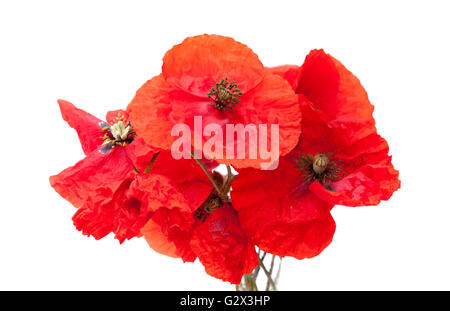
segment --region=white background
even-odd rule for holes
[[[308,51],[314,48],[322,48],[340,60],[360,78],[376,108],[374,113],[379,131],[389,142],[394,164],[399,171],[403,186],[390,200],[375,207],[355,208],[336,206],[332,212],[338,226],[333,243],[317,258],[301,261],[285,258],[278,288],[282,290],[376,290],[449,289],[450,267],[449,139],[450,83],[449,8],[444,1],[227,1],[79,1],[0,1],[0,168],[0,289],[85,290],[196,290],[235,289],[229,285],[206,275],[200,263],[189,264],[157,254],[141,238],[120,244],[110,236],[100,241],[82,236],[72,225],[71,217],[76,210],[49,186],[48,177],[75,163],[83,157],[75,132],[61,119],[56,99],[63,98],[101,118],[110,110],[126,107],[136,91],[146,80],[160,73],[164,52],[188,36],[209,33],[231,36],[252,48],[267,67],[286,63],[301,64]]]

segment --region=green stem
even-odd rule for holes
[[[271,266],[270,264],[269,274],[272,275],[274,266],[275,259],[275,255],[272,255]],[[266,290],[267,292],[270,288],[270,282],[268,281],[266,285]],[[273,282],[274,284],[276,283],[274,282]]]
[[[193,158],[196,162],[202,169],[205,173],[215,189],[220,197],[223,199],[226,199],[223,194],[221,190],[216,183],[213,178],[209,171],[201,161],[195,158],[194,154],[191,151],[191,154]]]
[[[260,270],[263,270],[267,278],[267,281],[265,289],[267,291],[271,290],[273,291],[277,291],[276,285],[280,274],[281,266],[281,257],[279,257],[280,263],[279,261],[278,270],[274,279],[272,275],[275,271],[275,267],[276,255],[272,255],[270,266],[270,269],[267,269],[264,263],[264,259],[266,258],[267,253],[262,251],[258,248],[257,254],[259,263],[252,273],[247,274],[243,276],[242,282],[238,285],[236,285],[236,291],[258,291],[258,288],[256,282],[257,277]]]
[[[155,161],[159,155],[160,153],[160,151],[158,151],[158,152],[154,154],[152,158],[144,171],[145,174],[148,174],[150,171]]]
[[[241,283],[237,285],[236,286],[236,291],[258,291],[258,288],[256,282],[256,278],[253,273],[248,273],[250,274],[245,274]]]
[[[251,273],[244,275],[244,279],[247,290],[252,291],[258,291],[258,286],[257,288],[256,280],[252,273]]]
[[[266,275],[268,282],[274,291],[276,291],[276,285],[271,276],[271,275],[265,266],[263,262],[259,257],[259,264]]]
[[[233,175],[231,169],[232,168],[228,165],[226,165],[227,171],[227,179],[225,184],[222,190],[227,197],[230,190],[231,186],[231,183],[233,179]]]

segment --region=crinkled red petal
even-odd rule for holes
[[[59,174],[50,177],[50,182],[53,188],[63,197],[79,209],[73,218],[75,226],[86,235],[92,235],[97,238],[101,238],[109,232],[114,231],[115,203],[116,198],[122,196],[122,192],[126,190],[123,183],[128,183],[134,176],[132,168],[123,148],[118,147],[113,149],[108,154],[103,154],[96,150],[92,152],[84,159],[79,162],[75,165],[66,169]]]
[[[172,85],[196,96],[205,97],[212,87],[222,79],[227,78],[230,82],[235,81],[242,92],[246,92],[256,86],[262,79],[264,68],[257,55],[249,48],[245,45],[236,41],[232,38],[215,35],[204,35],[186,38],[181,44],[176,45],[165,54],[163,61],[162,72],[167,81]]]
[[[152,172],[151,174],[137,174],[134,181],[130,187],[130,194],[141,202],[142,206],[156,212],[157,208],[164,207],[170,209],[177,209],[186,218],[185,223],[188,228],[193,222],[192,214],[201,202],[205,201],[213,187],[208,183],[203,181],[193,180],[181,184],[176,184],[169,178]],[[189,187],[187,191],[184,188]]]
[[[184,92],[176,90],[166,82],[162,75],[159,75],[146,82],[137,92],[135,96],[127,108],[132,123],[137,135],[145,140],[145,142],[152,146],[158,147],[163,149],[170,150],[172,144],[176,138],[171,135],[172,127],[177,123],[184,123],[174,111],[176,106],[174,101],[178,99],[178,105],[194,105],[202,101],[197,98],[193,98]]]
[[[367,128],[364,135],[355,139],[354,135],[351,143],[348,138],[351,136],[351,129],[346,127],[335,128],[325,121],[322,112],[318,110],[307,100],[301,95],[298,97],[305,99],[301,101],[302,107],[302,134],[298,144],[294,149],[287,157],[293,162],[297,159],[300,154],[307,153],[313,154],[320,153],[332,153],[334,158],[337,159],[347,165],[346,171],[351,172],[354,166],[361,162],[361,157],[371,154],[377,154],[387,156],[389,148],[387,142],[380,136],[376,133],[376,129],[373,125]]]
[[[102,145],[103,141],[101,138],[104,134],[100,124],[102,121],[94,116],[82,110],[77,108],[69,102],[64,100],[58,100],[59,105],[63,119],[73,128],[77,131],[78,136],[83,150],[86,155],[93,151],[97,149]]]
[[[230,205],[226,204],[212,212],[203,223],[201,223],[195,230],[191,242],[192,249],[204,266],[207,273],[212,276],[234,284],[239,284],[244,274],[251,273],[258,264],[258,260],[254,245],[250,241],[242,229],[236,212]]]
[[[133,196],[130,187],[134,180],[135,179],[128,179],[122,183],[121,188],[116,194],[113,199],[114,208],[113,229],[115,236],[121,243],[132,238],[141,236],[141,229],[153,214],[153,210],[147,205],[142,204],[140,200]]]
[[[113,231],[114,226],[113,223],[114,208],[112,203],[110,202],[100,207],[95,208],[88,204],[79,208],[76,212],[72,218],[74,226],[86,236],[93,236],[96,240],[100,239],[106,236]]]
[[[173,257],[180,257],[185,261],[192,261],[196,258],[190,249],[189,242],[192,226],[195,220],[192,213],[206,200],[212,189],[211,184],[207,181],[200,179],[195,179],[185,180],[179,179],[175,181],[152,171],[150,174],[139,174],[131,186],[130,191],[134,197],[138,199],[141,203],[141,208],[145,208],[155,212],[151,219],[147,222],[141,231],[150,246],[157,252]]]
[[[167,214],[170,212],[168,209],[162,208],[156,212],[153,216],[144,226],[141,231],[147,242],[150,247],[154,250],[159,253],[170,257],[177,258],[181,257],[178,251],[174,241],[169,240],[167,229],[168,225],[160,225],[165,223],[168,218]],[[189,247],[190,250],[189,242],[187,243]]]
[[[114,148],[111,152],[104,154],[96,150],[87,155],[85,158],[73,166],[66,169],[57,175],[50,177],[50,182],[53,188],[64,198],[70,202],[76,207],[81,207],[86,201],[94,205],[100,202],[111,201],[115,192],[118,190],[124,180],[133,176],[133,170],[122,148]]]
[[[341,136],[345,135],[348,145],[362,138],[371,134],[375,131],[375,122],[372,116],[374,108],[370,103],[366,92],[357,77],[355,76],[338,61],[334,58],[326,53],[322,50],[313,50],[306,58],[301,70],[298,82],[297,93],[304,95],[313,104],[314,108],[321,112],[321,116],[328,125],[335,130],[341,132]]]
[[[316,182],[310,185],[310,190],[316,194],[320,198],[332,204],[351,206],[358,206],[375,205],[379,204],[381,200],[388,200],[396,190],[400,189],[400,180],[398,179],[399,173],[392,165],[389,158],[386,163],[378,164],[367,164],[359,168],[342,179],[332,184],[333,191],[328,190],[320,184]]]
[[[141,230],[148,244],[152,249],[161,254],[176,258],[180,258],[185,262],[191,262],[195,261],[196,257],[195,253],[191,250],[190,241],[192,232],[192,228],[185,228],[186,218],[178,209],[170,209],[163,207],[158,209],[152,217]]]

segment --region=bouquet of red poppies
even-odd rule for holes
[[[85,235],[100,239],[111,233],[122,243],[127,239],[143,237],[156,252],[188,262],[200,261],[209,275],[231,283],[244,290],[257,290],[255,278],[261,270],[267,277],[267,289],[276,289],[274,258],[288,256],[302,259],[317,256],[331,243],[336,225],[329,211],[336,205],[358,206],[375,205],[389,198],[400,187],[399,174],[392,165],[387,141],[377,134],[372,106],[364,89],[357,78],[337,60],[322,50],[312,50],[301,65],[286,65],[273,68],[266,68],[249,47],[230,38],[216,35],[202,35],[188,38],[168,51],[163,58],[162,72],[145,83],[125,109],[106,112],[105,120],[99,119],[63,100],[58,101],[64,120],[76,130],[86,158],[50,178],[51,187],[77,208],[73,218],[74,226]],[[268,264],[266,254],[273,254]]]

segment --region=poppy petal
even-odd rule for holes
[[[78,209],[72,218],[74,226],[86,236],[92,236],[98,240],[106,236],[114,230],[114,223],[113,225],[114,217],[114,208],[112,202],[107,202],[102,205],[98,205],[95,207],[89,204],[84,205],[79,208]]]
[[[157,252],[164,255],[175,258],[181,257],[177,253],[177,249],[174,242],[169,240],[168,235],[163,233],[162,226],[155,220],[160,217],[160,211],[158,211],[145,225],[141,230],[141,231],[150,247]],[[167,219],[167,216],[164,216],[163,219]]]
[[[175,258],[180,258],[185,262],[195,262],[196,256],[192,250],[190,244],[191,230],[189,229],[183,228],[184,218],[185,216],[181,214],[179,210],[162,207],[156,211],[152,218],[145,224],[141,231],[150,247],[157,252],[164,255]]]
[[[165,54],[163,61],[162,72],[167,81],[172,85],[196,96],[205,97],[214,85],[222,79],[226,78],[230,81],[235,81],[242,92],[244,93],[256,86],[262,79],[264,68],[257,55],[249,48],[245,45],[236,41],[232,38],[215,35],[204,35],[186,38],[181,44],[176,45]]]
[[[399,172],[393,168],[389,158],[388,163],[375,165],[371,164],[364,165],[342,179],[332,184],[333,191],[327,189],[317,182],[310,185],[310,190],[323,200],[331,204],[351,206],[358,206],[375,205],[379,204],[381,200],[388,200],[396,190],[400,188]]]
[[[112,151],[105,155],[96,150],[91,152],[82,160],[77,163],[73,166],[66,169],[57,175],[50,177],[50,184],[61,196],[73,204],[77,208],[82,206],[86,202],[94,203],[104,201],[111,201],[115,192],[118,190],[124,180],[131,178],[134,174],[131,166],[122,148],[114,148]]]
[[[133,126],[138,136],[143,138],[149,145],[161,148],[166,150],[170,150],[171,146],[175,139],[171,134],[173,125],[177,123],[183,123],[183,120],[174,119],[173,105],[174,97],[172,94],[177,92],[164,79],[161,74],[146,82],[137,92],[135,96],[127,108]],[[188,100],[182,105],[189,105]],[[183,95],[178,96],[183,98]]]
[[[346,136],[348,144],[371,134],[370,130],[375,130],[375,122],[372,114],[374,107],[370,104],[367,93],[356,76],[355,76],[337,60],[322,50],[313,50],[306,58],[301,70],[298,82],[297,93],[304,95],[314,106],[316,110],[320,111],[325,122],[334,129],[339,131]]]
[[[140,231],[141,229],[152,215],[153,211],[143,204],[136,198],[131,195],[130,187],[134,180],[130,178],[126,180],[122,183],[121,188],[117,191],[113,198],[113,204],[114,208],[113,217],[113,231],[116,239],[118,239],[120,243],[135,237],[139,237],[142,235]]]
[[[209,195],[212,189],[211,183],[200,180],[192,180],[176,183],[172,180],[164,176],[152,172],[151,174],[138,174],[130,189],[131,194],[140,201],[143,208],[151,210],[155,212],[154,214],[141,231],[150,247],[160,253],[173,257],[180,257],[185,261],[194,261],[196,257],[192,252],[189,245],[190,234],[192,226],[195,220],[192,214]]]
[[[205,182],[192,180],[186,184],[182,184],[181,187],[165,176],[153,173],[151,174],[138,174],[131,185],[130,190],[131,195],[140,201],[142,205],[151,210],[155,211],[161,207],[169,209],[178,209],[182,215],[185,215],[186,221],[186,226],[190,226],[193,221],[192,214],[198,207],[200,202],[205,201],[212,189],[211,185]],[[190,191],[191,188],[198,191]],[[188,187],[188,192],[184,189]],[[193,195],[188,196],[187,194]]]
[[[258,264],[258,258],[253,244],[251,244],[241,227],[237,214],[229,204],[215,210],[208,216],[206,220],[195,229],[191,242],[192,249],[204,266],[207,273],[212,276],[234,284],[239,284],[243,275],[252,272]]]
[[[116,148],[107,154],[103,154],[97,150],[93,151],[75,165],[66,169],[59,174],[50,177],[50,183],[55,190],[65,199],[74,205],[78,209],[73,218],[74,224],[78,230],[82,231],[86,235],[92,235],[98,240],[114,230],[115,201],[127,187],[123,187],[124,183],[128,183],[134,174],[131,166],[122,148]]]
[[[58,100],[59,105],[63,119],[73,128],[77,131],[78,136],[83,150],[86,155],[100,147],[104,141],[101,137],[104,135],[101,125],[102,121],[90,114],[82,110],[77,108],[69,102],[64,100]]]

